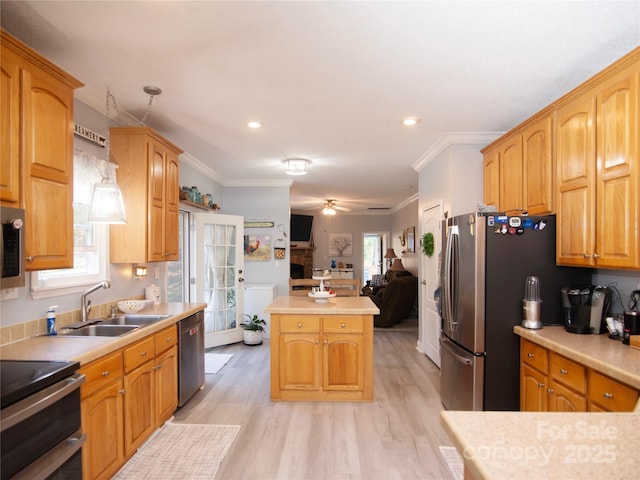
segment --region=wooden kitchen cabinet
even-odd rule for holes
[[[548,384],[548,368],[549,362],[547,349],[522,338],[520,350],[520,411],[548,411],[548,396],[547,392]]]
[[[555,181],[555,166],[553,154],[553,116],[549,115],[524,129],[522,136],[523,168],[523,191],[524,207],[529,215],[542,215],[554,213]]]
[[[484,158],[483,162],[484,166],[484,174],[483,178],[484,184],[484,204],[488,206],[495,206],[498,211],[500,210],[500,153],[498,149],[494,148],[484,154]]]
[[[526,210],[524,203],[522,190],[523,182],[522,147],[522,139],[521,135],[515,135],[504,140],[500,147],[500,210],[509,213],[519,214]]]
[[[1,30],[1,61],[2,65],[0,114],[2,125],[2,142],[1,153],[2,179],[0,183],[0,205],[25,208],[25,269],[29,271],[73,267],[73,92],[81,83],[5,32]],[[43,232],[56,232],[56,235],[44,235]]]
[[[372,361],[372,316],[362,315],[294,315],[272,314],[271,369],[272,373],[271,386],[271,400],[326,401],[371,401],[373,396]]]
[[[148,127],[118,127],[110,129],[111,153],[111,160],[118,165],[117,180],[122,192],[125,205],[127,221],[127,225],[111,225],[111,263],[140,263],[178,260],[178,239],[179,171],[178,156],[184,152]]]
[[[549,352],[549,385],[547,392],[549,396],[548,401],[548,411],[583,412],[587,411],[587,402],[586,398],[587,386],[586,368],[583,366],[554,352]]]
[[[557,263],[560,265],[640,269],[640,243],[636,237],[640,226],[640,167],[638,157],[639,67],[637,63],[601,83],[558,110],[556,125],[557,147],[557,188],[558,210],[557,241]]]
[[[80,372],[86,376],[86,380],[81,389],[81,414],[82,429],[88,439],[82,449],[83,463],[83,479],[109,479],[115,474],[124,462],[124,399],[122,354],[118,351],[95,361],[81,368]]]
[[[598,372],[591,370],[589,372],[589,411],[629,412],[633,411],[638,401],[640,394],[637,390],[631,387]]]
[[[159,427],[172,416],[178,406],[178,359],[177,336],[177,326],[174,325],[154,335],[155,355],[154,367],[155,399],[155,426]]]

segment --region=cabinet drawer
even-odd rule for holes
[[[155,343],[155,356],[163,352],[171,347],[177,343],[177,328],[175,324],[159,332],[154,335]]]
[[[639,397],[639,392],[633,388],[619,382],[595,371],[589,371],[589,399],[609,411],[618,412],[633,411]]]
[[[117,352],[101,358],[80,369],[80,372],[86,376],[86,380],[81,389],[81,397],[86,398],[104,386],[123,376],[123,364],[121,351]]]
[[[521,361],[522,361],[530,365],[544,373],[548,373],[548,352],[546,348],[522,338],[521,343]]]
[[[320,330],[320,318],[315,316],[303,315],[287,315],[280,318],[280,328],[281,332],[307,332],[318,333]]]
[[[587,393],[587,382],[586,369],[585,367],[554,352],[550,352],[549,357],[550,366],[549,371],[551,377],[556,381],[580,393],[585,394]]]
[[[349,315],[345,316],[332,316],[323,317],[323,333],[362,333],[364,326],[363,318],[360,316]]]
[[[154,336],[150,336],[142,340],[131,346],[124,349],[124,362],[125,372],[130,372],[150,359],[154,358],[155,352],[155,345]]]

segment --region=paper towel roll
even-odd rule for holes
[[[158,286],[152,285],[150,286],[145,288],[145,299],[148,300],[153,300],[154,305],[160,304],[160,287]]]

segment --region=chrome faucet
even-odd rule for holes
[[[91,300],[87,301],[87,296],[92,293],[101,288],[109,289],[111,285],[109,281],[102,281],[85,291],[81,296],[81,310],[82,322],[86,322],[90,313],[91,309]]]

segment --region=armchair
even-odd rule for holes
[[[378,289],[377,293],[369,295],[372,300],[380,310],[380,314],[374,316],[374,327],[391,327],[396,324],[399,323],[410,315],[416,301],[418,293],[418,278],[410,274],[402,276],[399,276],[392,280],[384,287]]]

